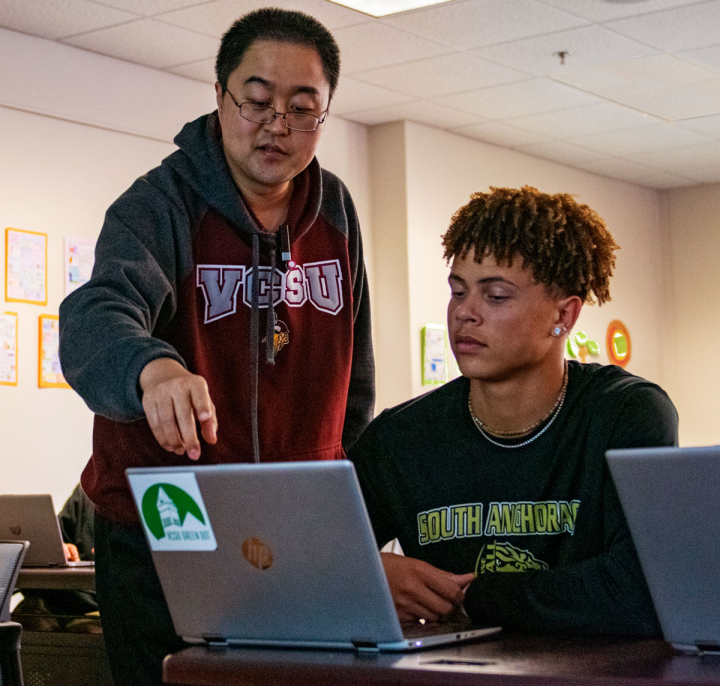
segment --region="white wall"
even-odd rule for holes
[[[720,356],[717,351],[720,334],[720,271],[717,266],[720,253],[720,183],[670,191],[667,195],[666,221],[671,252],[670,267],[673,288],[668,304],[674,317],[674,326],[669,328],[668,342],[672,349],[675,366],[671,387],[681,410],[680,432],[682,445],[720,444]]]
[[[0,428],[4,445],[0,451],[0,492],[51,493],[58,509],[75,485],[91,451],[92,414],[73,390],[37,388],[38,316],[42,313],[56,314],[63,295],[62,255],[64,235],[97,237],[108,205],[138,177],[175,149],[171,141],[183,123],[215,108],[213,86],[40,39],[0,29],[0,220],[0,230],[8,227],[48,233],[49,301],[47,307],[0,301],[0,309],[19,312],[19,386],[0,386]],[[367,128],[331,117],[318,155],[323,165],[343,178],[355,199],[361,221],[368,228],[370,219]],[[0,263],[4,265],[4,238],[0,242]],[[372,253],[371,231],[365,239]]]
[[[664,258],[660,220],[660,196],[658,192],[583,172],[524,154],[413,123],[404,123],[397,134],[404,139],[406,199],[398,197],[398,202],[408,203],[405,254],[395,253],[394,262],[397,269],[407,267],[410,308],[409,341],[398,341],[399,346],[409,346],[411,353],[400,369],[395,368],[389,383],[380,376],[378,410],[406,399],[402,395],[409,384],[413,396],[429,389],[420,385],[420,329],[427,322],[444,323],[449,291],[440,238],[447,228],[452,214],[468,201],[471,192],[487,190],[490,185],[515,187],[530,184],[546,192],[570,192],[599,212],[622,248],[618,253],[616,273],[611,283],[612,302],[602,307],[585,307],[577,327],[601,343],[602,355],[595,360],[606,363],[605,334],[609,321],[619,318],[629,327],[633,345],[633,354],[628,370],[664,385],[664,372],[662,346],[665,323],[662,266]],[[393,314],[388,317],[378,315],[378,340],[397,328]],[[390,184],[391,178],[375,179],[376,184]],[[378,232],[382,217],[373,216]],[[376,247],[380,239],[376,234]]]

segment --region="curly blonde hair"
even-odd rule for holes
[[[572,195],[564,193],[549,195],[529,186],[519,189],[491,187],[489,193],[474,192],[469,203],[458,210],[452,218],[449,229],[443,236],[444,255],[447,262],[454,257],[465,258],[472,248],[475,252],[474,260],[480,264],[485,256],[492,255],[500,263],[511,265],[518,256],[522,260],[523,266],[531,269],[535,281],[560,290],[564,295],[578,295],[584,303],[594,303],[593,294],[600,305],[610,300],[609,283],[615,264],[614,251],[619,248],[600,216],[588,206],[577,202]]]

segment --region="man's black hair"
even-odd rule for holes
[[[239,18],[223,36],[215,65],[217,79],[225,92],[230,74],[239,66],[247,49],[257,40],[272,40],[297,44],[314,48],[320,57],[323,67],[324,74],[330,86],[330,99],[336,89],[340,70],[340,50],[334,38],[327,28],[312,16],[296,11],[291,11],[275,8],[263,8],[249,13]]]

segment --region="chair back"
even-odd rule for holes
[[[29,546],[28,541],[14,541],[6,542],[0,541],[0,622],[6,622],[10,621],[10,603],[20,568],[24,557]]]

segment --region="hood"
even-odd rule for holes
[[[275,236],[262,230],[244,202],[231,176],[224,154],[221,141],[222,137],[217,110],[186,124],[174,140],[179,149],[164,160],[163,164],[167,164],[178,174],[210,205],[226,217],[239,232],[249,236],[257,233],[261,242],[268,245],[275,244]],[[314,157],[309,166],[298,175],[288,217],[292,242],[308,231],[319,215],[322,196],[321,168]]]

